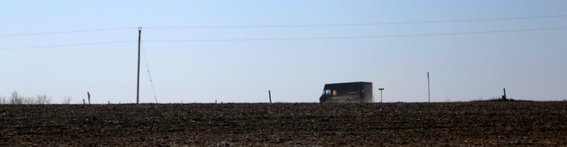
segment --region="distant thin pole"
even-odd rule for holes
[[[380,101],[382,104],[383,100],[383,90],[380,90]]]
[[[91,96],[88,90],[87,93],[88,104],[91,104]]]
[[[268,91],[269,95],[269,102],[272,103],[271,92],[270,90]]]
[[[383,92],[384,88],[378,88],[378,89],[380,92],[380,103],[384,102],[383,101]]]
[[[502,98],[503,100],[507,100],[506,90],[507,89],[503,88],[503,93]]]
[[[140,89],[139,91],[140,85],[140,59],[141,43],[141,39],[142,27],[138,27],[138,51],[137,68],[137,87],[136,100],[136,104],[139,104],[139,93]]]
[[[428,86],[428,102],[431,102],[430,87],[430,77],[429,72],[427,72],[427,76]]]

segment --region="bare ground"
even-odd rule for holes
[[[343,104],[289,103],[275,104],[157,104],[129,105],[0,105],[0,146],[25,145],[66,145],[70,146],[103,145],[117,146],[122,145],[153,145],[176,146],[180,145],[199,146],[239,146],[243,145],[264,146],[294,146],[298,145],[345,146],[380,146],[403,145],[414,146],[433,145],[438,146],[442,145],[457,146],[465,145],[478,146],[541,145],[550,146],[567,145],[567,102],[463,102],[461,103],[427,103]]]

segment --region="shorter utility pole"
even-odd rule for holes
[[[428,102],[431,102],[430,87],[430,76],[428,71],[427,73],[427,79],[428,89],[427,87],[428,93]]]
[[[269,97],[269,103],[272,103],[271,91],[270,90],[268,91]]]
[[[506,90],[504,87],[503,90],[502,100],[507,100]]]
[[[384,102],[383,101],[383,92],[384,88],[380,88],[378,89],[380,92],[380,103]]]

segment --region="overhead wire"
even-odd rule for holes
[[[500,33],[523,32],[540,31],[563,30],[567,29],[567,28],[557,27],[555,28],[546,28],[524,29],[499,30],[487,31],[476,31],[458,32],[436,33],[410,34],[375,35],[359,36],[334,36],[304,37],[276,38],[255,38],[233,39],[202,39],[158,40],[145,40],[151,42],[214,42],[247,41],[298,40],[307,40],[352,39],[375,38],[404,37],[436,36],[457,35],[477,34]],[[444,20],[428,21],[398,22],[372,23],[348,24],[331,24],[309,25],[262,25],[240,26],[197,26],[157,27],[145,27],[143,28],[166,29],[200,28],[265,28],[294,27],[328,27],[351,26],[378,25],[409,24],[436,23],[470,22],[479,21],[498,21],[511,20],[534,19],[561,18],[567,18],[567,15],[548,15],[544,16],[511,17],[493,18],[467,19]],[[97,32],[105,31],[128,30],[135,28],[123,27],[121,28],[114,28],[96,29],[48,32],[13,34],[0,34],[0,37],[5,36],[24,36],[41,35],[64,34],[76,33]],[[0,50],[19,49],[47,48],[64,47],[89,46],[96,45],[113,44],[128,43],[132,41],[110,41],[108,42],[97,42],[89,43],[67,44],[49,45],[37,46],[9,47],[0,48]]]
[[[17,36],[32,36],[47,35],[66,34],[78,33],[97,32],[113,31],[122,30],[127,30],[134,29],[131,27],[123,27],[121,28],[111,28],[95,29],[77,30],[63,31],[45,32],[26,33],[12,34],[0,34],[0,37]]]
[[[438,20],[424,21],[411,21],[389,22],[363,23],[353,23],[331,24],[311,24],[289,25],[253,25],[231,26],[147,26],[143,28],[158,29],[237,29],[260,28],[295,28],[318,27],[335,27],[358,26],[368,26],[391,25],[418,24],[426,24],[449,23],[474,22],[493,21],[499,21],[522,20],[539,19],[562,18],[567,18],[567,15],[546,15],[542,16],[537,16],[515,17],[507,17],[489,18],[467,19]]]
[[[567,27],[557,27],[555,28],[549,28],[527,29],[517,29],[503,30],[481,31],[454,32],[438,33],[433,33],[411,34],[402,34],[380,35],[353,36],[332,36],[328,37],[324,36],[314,37],[301,37],[279,38],[256,38],[234,39],[197,39],[175,40],[144,40],[150,42],[224,42],[247,41],[271,41],[294,40],[325,40],[348,39],[363,39],[384,38],[407,37],[415,37],[438,36],[464,35],[483,34],[507,33],[522,32],[531,32],[544,31],[563,30],[567,30]]]
[[[85,43],[67,44],[46,45],[38,46],[31,46],[13,47],[8,47],[0,48],[0,50],[9,50],[24,49],[28,49],[47,48],[53,48],[66,47],[70,47],[89,46],[103,45],[118,44],[122,44],[136,42],[134,41],[110,41],[106,42],[97,42]]]
[[[425,24],[448,23],[473,22],[494,21],[526,20],[535,19],[551,19],[556,18],[558,19],[567,18],[567,15],[543,15],[539,16],[534,16],[512,17],[479,18],[475,19],[455,19],[441,20],[419,21],[410,21],[388,22],[362,23],[350,23],[328,24],[307,24],[285,25],[244,25],[222,26],[146,26],[143,28],[156,29],[236,29],[259,28],[292,28],[315,27],[335,27],[358,26],[368,26],[391,25],[418,24]],[[132,30],[138,27],[118,27],[116,28],[88,29],[82,30],[57,31],[47,32],[22,33],[10,34],[0,34],[0,37],[27,36],[51,35],[64,34],[80,33],[97,32],[114,31],[125,30]]]
[[[386,38],[409,37],[417,37],[440,36],[465,35],[484,34],[512,33],[523,32],[555,31],[562,30],[567,30],[567,27],[553,27],[549,28],[520,29],[497,30],[483,31],[472,31],[456,32],[434,33],[425,33],[403,34],[377,35],[371,35],[349,36],[327,36],[305,37],[274,38],[254,38],[230,39],[232,38],[224,39],[190,39],[168,40],[144,40],[144,42],[227,42],[250,41],[279,41],[290,40],[288,41],[297,40],[327,40],[350,39],[369,39]],[[90,43],[68,44],[49,45],[39,46],[35,46],[13,47],[0,48],[0,50],[27,49],[46,48],[68,47],[87,46],[117,44],[132,43],[136,41],[110,41],[108,42],[96,42]]]

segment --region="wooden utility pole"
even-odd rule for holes
[[[140,55],[141,47],[141,39],[142,27],[138,27],[138,51],[137,68],[137,85],[136,100],[136,104],[139,104],[139,96],[140,80],[140,57],[141,53]]]

